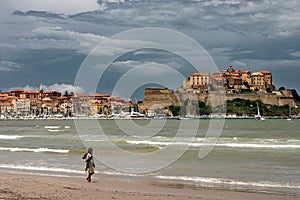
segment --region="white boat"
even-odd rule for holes
[[[65,116],[61,114],[55,114],[54,117],[57,118],[63,118]]]
[[[96,118],[104,118],[108,117],[104,114],[97,114],[92,117]]]
[[[133,112],[133,110],[129,116],[132,118],[144,118],[145,116],[145,115],[138,112]]]
[[[255,116],[255,120],[259,120],[263,121],[266,119],[262,116],[261,116],[258,103],[257,101],[257,115]]]

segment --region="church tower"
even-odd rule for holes
[[[42,100],[43,98],[43,93],[44,95],[43,90],[43,86],[41,82],[40,86],[39,95],[39,99]]]

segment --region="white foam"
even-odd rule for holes
[[[174,180],[189,181],[197,183],[216,184],[232,185],[247,186],[261,187],[274,188],[281,188],[296,189],[300,189],[300,185],[298,184],[283,183],[275,182],[246,182],[234,180],[224,179],[220,178],[200,177],[177,176],[165,176],[162,175],[158,176],[154,176],[159,179]]]
[[[58,129],[48,129],[49,132],[60,132],[60,130]]]
[[[199,147],[203,146],[212,145],[220,147],[239,148],[243,148],[262,149],[300,149],[300,145],[298,144],[272,144],[260,143],[262,144],[256,143],[220,143],[214,144],[209,141],[204,141],[199,143],[191,142],[164,141],[164,142],[159,141],[141,140],[128,140],[125,142],[129,144],[144,145],[164,146],[172,145],[173,146],[184,146]]]
[[[300,145],[292,144],[264,144],[246,143],[228,143],[226,144],[216,144],[216,146],[228,147],[245,148],[251,148],[268,149],[296,149],[300,148]]]
[[[127,140],[126,143],[131,144],[136,144],[140,145],[138,144],[151,145],[160,145],[164,146],[172,144],[174,145],[179,143],[165,142],[151,141],[143,140],[145,141],[131,140]]]
[[[88,139],[84,139],[85,142],[106,142],[107,140],[102,139],[104,140],[96,140],[98,139],[92,140]]]
[[[59,126],[54,126],[50,125],[52,126],[44,126],[45,129],[57,129],[61,127]]]
[[[4,147],[0,147],[0,151],[4,151],[19,152],[26,152],[43,153],[69,153],[69,150],[57,149],[40,148],[33,149],[27,148],[16,148]]]
[[[25,136],[13,135],[0,135],[0,139],[8,140],[12,140],[22,138]]]
[[[43,167],[26,166],[24,165],[10,165],[0,164],[0,168],[4,169],[8,169],[23,170],[40,171],[57,172],[74,173],[81,174],[84,172],[82,171],[69,169],[59,168]]]

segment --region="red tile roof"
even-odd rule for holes
[[[198,72],[195,73],[190,76],[202,76],[202,74]]]
[[[111,95],[105,94],[94,94],[91,96],[98,97],[109,97]]]
[[[266,71],[260,71],[260,73],[265,74],[270,74],[272,72],[268,71],[264,70]]]
[[[14,91],[10,91],[16,93],[21,93],[25,91],[23,90],[12,90]]]
[[[77,97],[86,97],[88,95],[84,94],[76,94]]]
[[[24,91],[21,93],[28,94],[38,94],[38,92],[36,91]]]

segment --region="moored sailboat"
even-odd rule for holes
[[[262,116],[261,116],[258,103],[257,101],[257,115],[255,116],[255,120],[260,120],[264,121],[266,119]]]
[[[289,121],[293,120],[292,119],[291,106],[289,104],[289,117],[286,119]]]

